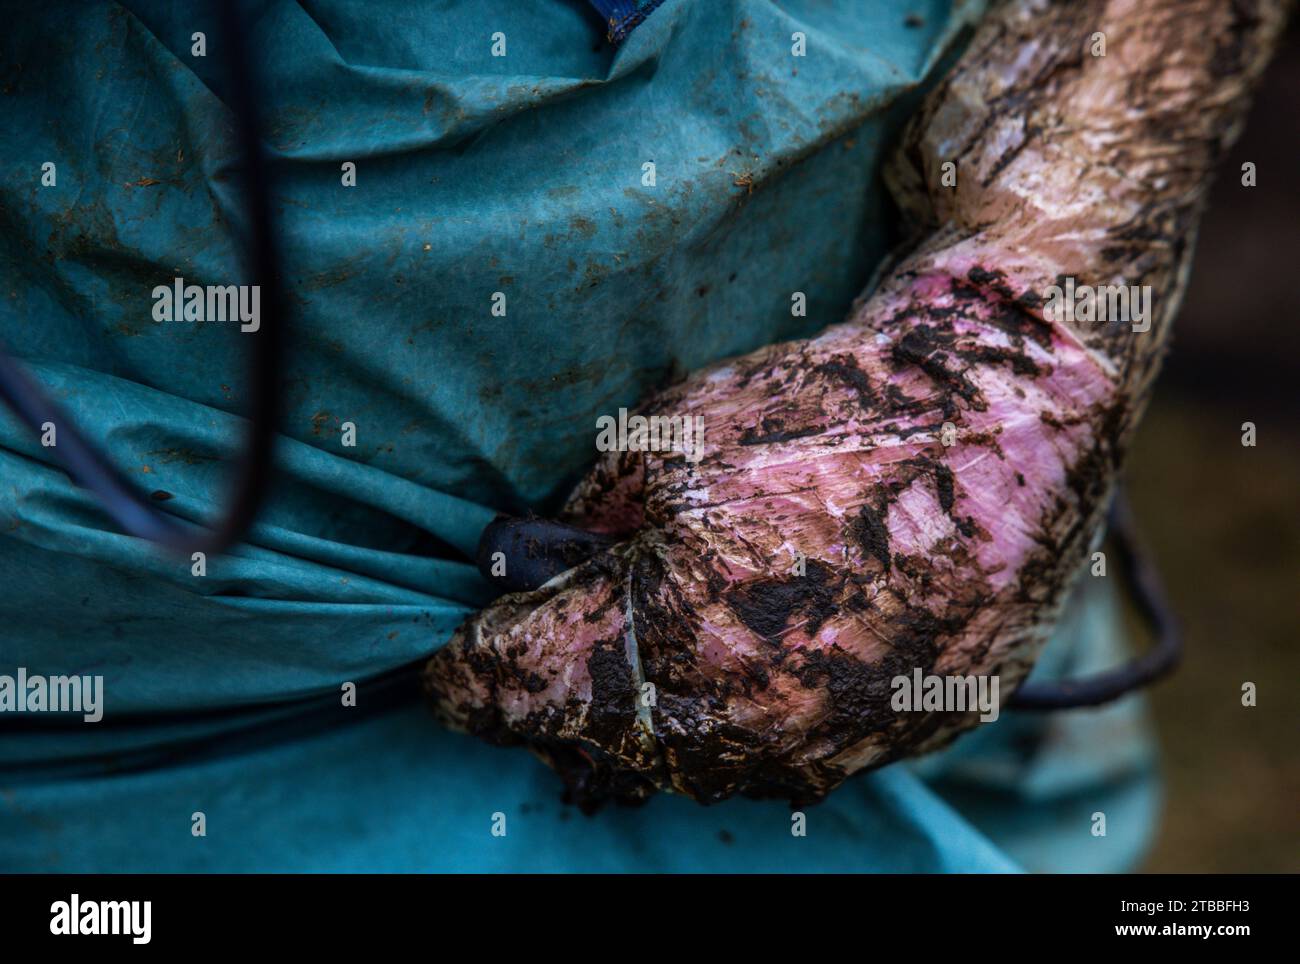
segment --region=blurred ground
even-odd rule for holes
[[[1150,409],[1129,456],[1128,487],[1142,534],[1155,557],[1186,633],[1186,658],[1175,676],[1151,691],[1165,766],[1166,802],[1157,842],[1144,870],[1184,872],[1300,871],[1300,571],[1300,315],[1295,302],[1295,282],[1300,276],[1300,139],[1295,107],[1300,101],[1300,28],[1293,22],[1288,45],[1266,79],[1245,134],[1220,174],[1200,236],[1191,285],[1176,327],[1175,343]],[[1258,187],[1241,186],[1241,165],[1248,160],[1258,165]],[[1258,707],[1241,707],[1241,683],[1258,684]],[[1257,447],[1241,446],[1241,423],[1257,424]]]

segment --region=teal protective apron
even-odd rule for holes
[[[838,322],[894,240],[895,220],[878,175],[882,158],[924,90],[956,53],[980,5],[929,0],[699,0],[585,5],[574,0],[264,1],[250,41],[261,71],[293,321],[275,491],[244,546],[208,562],[205,575],[117,531],[28,431],[0,412],[0,673],[102,675],[104,719],[0,712],[0,871],[248,870],[1117,870],[1141,856],[1156,808],[1151,746],[1137,698],[1096,713],[1004,714],[943,754],[858,777],[806,813],[806,836],[794,836],[788,806],[741,800],[707,808],[669,796],[587,817],[561,804],[559,779],[524,751],[496,749],[439,728],[422,705],[409,672],[494,594],[469,561],[480,531],[496,512],[553,511],[592,461],[595,419],[706,363]],[[238,444],[245,358],[235,325],[153,320],[155,286],[236,282],[244,215],[222,61],[213,24],[164,0],[130,0],[13,13],[0,36],[0,338],[127,473],[177,515],[198,521],[216,514]],[[1086,581],[1038,672],[1081,673],[1122,659],[1122,633],[1107,580]],[[790,292],[807,293],[807,316],[792,317]],[[1107,837],[1092,834],[1096,812],[1107,814]],[[358,685],[357,706],[344,706],[346,683]]]

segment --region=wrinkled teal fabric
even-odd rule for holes
[[[104,722],[0,715],[0,870],[727,870],[900,870],[1117,869],[1135,860],[1149,832],[1154,802],[1150,749],[1135,700],[1098,715],[1002,717],[939,757],[859,778],[809,814],[807,837],[792,836],[788,808],[739,800],[708,809],[672,797],[587,818],[559,805],[557,779],[523,751],[491,748],[435,727],[408,679],[372,692],[366,685],[419,662],[493,594],[468,561],[482,526],[498,511],[552,511],[592,460],[595,419],[708,362],[838,321],[895,237],[878,170],[885,147],[978,11],[975,4],[668,0],[614,48],[589,8],[562,0],[397,3],[262,2],[251,41],[259,63],[293,316],[276,490],[246,543],[195,577],[189,564],[118,533],[27,430],[0,414],[0,672],[103,674]],[[0,190],[0,339],[166,511],[197,521],[215,515],[237,445],[246,367],[234,326],[151,320],[155,285],[240,283],[241,209],[220,49],[193,56],[194,32],[216,37],[214,26],[184,5],[132,0],[13,15],[0,36],[0,142],[8,147]],[[1102,586],[1062,627],[1044,672],[1120,658],[1119,628]],[[360,707],[341,706],[343,683],[362,684]],[[1089,833],[1094,811],[1110,813],[1108,837]],[[807,293],[807,317],[791,317],[790,292]],[[808,56],[791,57],[793,33],[807,36]],[[56,164],[57,185],[40,186],[44,162]],[[192,836],[192,813],[205,813],[207,836]],[[356,187],[340,183],[344,163],[356,164]],[[491,56],[495,33],[504,34],[506,57]],[[498,812],[508,833],[489,833]]]

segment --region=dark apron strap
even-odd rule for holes
[[[608,39],[615,43],[621,42],[627,35],[663,2],[663,0],[588,0],[603,18],[607,28]]]

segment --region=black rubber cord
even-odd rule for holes
[[[1130,590],[1137,608],[1151,629],[1155,640],[1151,648],[1128,663],[1114,669],[1078,679],[1025,683],[1014,693],[1008,704],[1011,708],[1035,711],[1049,711],[1102,705],[1147,685],[1172,671],[1181,659],[1183,647],[1181,629],[1165,594],[1159,575],[1137,535],[1126,497],[1119,491],[1112,502],[1109,519],[1109,533],[1128,577]]]
[[[247,48],[247,23],[241,3],[216,1],[212,5],[220,21],[219,45],[226,55],[228,96],[243,161],[244,188],[249,219],[246,255],[251,283],[260,285],[260,303],[264,310],[257,330],[240,334],[251,341],[248,419],[244,446],[235,467],[230,497],[218,521],[208,530],[192,526],[161,510],[103,455],[14,360],[0,350],[0,399],[39,436],[48,422],[56,426],[55,444],[47,450],[61,463],[75,483],[89,490],[123,531],[187,554],[197,551],[215,554],[238,542],[257,516],[272,473],[272,457],[280,410],[280,378],[284,353],[286,314],[270,199],[270,174],[259,134],[262,128],[252,61]]]
[[[481,573],[507,591],[525,591],[538,588],[555,576],[580,564],[614,543],[614,539],[561,523],[536,517],[516,518],[503,515],[493,520],[483,531],[477,548],[477,563]]]

